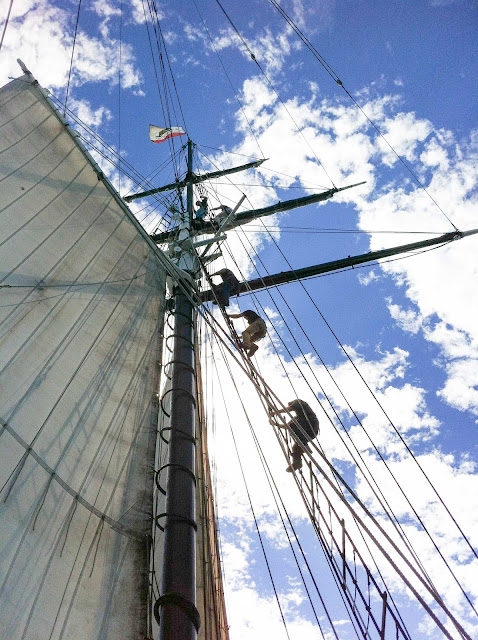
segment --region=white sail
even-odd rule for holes
[[[151,624],[148,602],[152,494],[158,406],[157,398],[165,283],[164,259],[70,132],[31,76],[26,74],[0,90],[0,368],[0,612],[0,637],[12,639],[113,638],[146,640]]]

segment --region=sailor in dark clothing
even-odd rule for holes
[[[200,207],[196,210],[195,215],[195,219],[201,221],[203,220],[208,212],[208,206],[207,197],[202,198],[196,202],[196,206]]]
[[[258,347],[255,343],[265,337],[267,330],[264,320],[255,312],[251,310],[247,310],[238,314],[229,314],[229,317],[233,319],[243,317],[246,319],[249,325],[242,334],[242,340],[246,353],[250,357],[257,351]]]
[[[212,285],[213,291],[218,304],[222,307],[226,307],[229,306],[229,300],[231,295],[237,295],[239,292],[239,281],[231,270],[224,268],[211,275],[211,277],[217,275],[222,278],[222,283],[219,285]],[[216,304],[215,300],[212,304]]]
[[[295,411],[295,421],[288,422],[287,426],[301,444],[295,442],[291,448],[292,464],[286,469],[289,473],[302,467],[302,453],[306,450],[310,450],[308,443],[318,435],[319,431],[319,422],[317,417],[306,401],[296,399],[288,403],[288,408],[280,410],[276,413],[288,413],[291,411]],[[284,424],[273,421],[279,428],[284,428]],[[271,421],[273,420],[271,415]]]

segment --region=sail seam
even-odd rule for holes
[[[144,536],[125,529],[119,522],[98,509],[79,494],[49,466],[43,458],[6,422],[0,418],[0,424],[25,450],[27,455],[29,455],[64,489],[79,503],[92,513],[109,524],[114,529],[125,536],[136,539],[143,539]]]

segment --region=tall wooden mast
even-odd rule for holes
[[[174,344],[172,366],[169,454],[169,475],[166,496],[166,508],[164,542],[164,555],[161,597],[155,602],[160,621],[159,640],[195,640],[200,626],[199,614],[196,608],[196,537],[195,498],[196,482],[195,459],[195,425],[196,401],[193,303],[186,293],[177,286],[174,290]],[[193,210],[192,156],[192,142],[188,140],[187,211],[182,214],[179,233],[179,243],[186,241],[186,247],[178,257],[178,266],[194,277],[196,269],[194,257],[187,242],[190,237],[190,233]]]
[[[199,177],[193,173],[193,143],[188,139],[188,164],[186,177],[182,181],[154,191],[187,186],[187,209],[179,215],[179,224],[175,229],[152,237],[156,242],[169,242],[169,254],[185,277],[173,286],[174,343],[172,364],[170,429],[168,469],[169,473],[166,497],[165,530],[161,594],[155,605],[156,616],[159,620],[159,640],[198,640],[198,633],[201,626],[200,614],[196,606],[197,530],[195,499],[201,484],[207,484],[208,471],[206,458],[203,412],[198,397],[198,368],[194,300],[201,299],[185,288],[185,281],[193,282],[200,277],[202,265],[196,254],[196,247],[207,245],[206,252],[222,235],[195,242],[195,236],[210,233],[220,233],[263,216],[326,200],[342,189],[335,188],[323,193],[237,214],[235,209],[219,224],[194,220],[193,199],[193,185],[205,177],[220,177],[221,171]],[[472,229],[464,232],[454,231],[435,238],[290,271],[240,284],[239,294],[278,285],[361,264],[389,256],[402,254],[453,241],[478,232]],[[214,553],[218,554],[210,497],[200,499],[202,526],[200,538],[201,547],[207,539],[211,542]],[[201,636],[209,640],[228,638],[224,607],[219,605],[217,617],[211,627],[216,627],[213,636],[201,630]],[[211,591],[206,591],[204,579],[199,596],[201,610],[207,612],[205,598],[211,597]],[[200,424],[200,451],[196,452],[196,418]],[[225,170],[224,174],[251,168],[250,164]],[[201,302],[212,300],[212,291],[204,291]],[[220,571],[216,565],[213,581],[217,580]],[[209,256],[208,260],[220,256],[220,252]],[[199,468],[199,478],[197,477],[196,462]]]

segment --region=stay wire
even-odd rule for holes
[[[13,0],[10,0],[9,8],[7,14],[2,34],[0,41],[0,52],[3,45],[4,39],[9,21],[13,4]]]
[[[228,362],[223,353],[223,359],[240,402],[259,455],[267,481],[277,509],[284,530],[287,536],[289,545],[292,552],[304,587],[318,626],[323,638],[324,635],[308,588],[294,548],[277,500],[276,494],[279,496],[282,506],[295,537],[303,558],[315,587],[330,624],[335,636],[338,640],[334,625],[321,594],[296,532],[293,526],[288,513],[259,443],[246,408],[244,404]],[[231,421],[225,400],[224,393],[218,371],[217,363],[214,361],[217,376],[230,428],[232,433],[232,428]],[[275,489],[275,495],[272,483]]]
[[[218,59],[231,88],[234,96],[238,104],[257,145],[262,158],[266,158],[260,145],[259,140],[253,127],[252,124],[248,118],[243,103],[239,98],[229,75],[219,53],[214,44],[214,42],[209,30],[203,17],[199,10],[196,0],[193,1],[197,12],[209,38],[212,48]]]
[[[172,81],[175,93],[178,106],[181,114],[182,122],[185,131],[189,138],[189,133],[187,127],[186,120],[182,106],[176,82],[173,72],[165,39],[164,37],[159,19],[158,20],[158,28],[160,33],[161,39],[166,58],[170,76]],[[173,108],[174,110],[174,103]]]
[[[169,88],[167,80],[162,50],[165,48],[165,43],[160,30],[158,11],[154,0],[146,0],[150,17],[150,21],[146,15],[145,0],[142,0],[143,10],[145,16],[145,20],[148,38],[158,92],[163,115],[166,125],[170,127],[172,123],[169,110],[168,93]],[[158,72],[150,29],[150,22],[154,36],[161,76],[161,82],[160,81]],[[171,155],[173,155],[175,148],[174,137],[167,140],[169,146]],[[179,179],[179,165],[174,165],[175,176],[177,182]],[[161,92],[161,83],[164,88]]]
[[[135,183],[141,185],[142,183],[148,186],[153,187],[148,178],[143,176],[136,168],[123,157],[112,147],[106,141],[100,137],[98,133],[81,120],[77,114],[66,107],[64,117],[68,114],[68,118],[73,121],[81,127],[99,144],[107,150],[111,157],[116,158],[117,160],[121,159],[123,165],[128,167],[131,173],[138,177],[137,178],[127,174]],[[158,168],[158,172],[173,161],[178,152],[177,150],[174,155],[166,159]],[[64,107],[59,98],[50,92],[49,96],[59,109]],[[93,146],[91,141],[86,135],[76,132],[88,145]]]
[[[120,8],[119,31],[119,53],[118,76],[118,193],[121,193],[121,105],[122,107],[121,98],[122,90],[121,92],[122,70],[122,42],[123,20],[123,0],[120,0]]]
[[[337,583],[335,575],[333,574],[335,580],[338,588],[339,589],[339,593],[343,601],[345,607],[347,610],[347,605],[345,601],[339,584]],[[343,490],[335,476],[333,476],[333,480],[337,483],[338,487],[337,490],[343,495]],[[381,573],[377,566],[375,560],[374,563],[379,574],[382,579],[383,583],[386,584]],[[353,626],[358,638],[358,633],[356,629],[355,630],[355,625],[350,612],[349,614],[351,618],[351,622]],[[389,590],[387,590],[396,609],[396,605],[393,599],[393,597]],[[324,548],[324,554],[327,560],[330,564],[327,554]],[[397,611],[398,617],[401,619],[400,613]],[[322,545],[322,540],[319,535],[319,540]],[[363,531],[361,532],[362,539],[364,537]],[[266,403],[269,403],[269,400],[266,400]],[[323,458],[325,454],[322,451]],[[294,419],[291,415],[290,418]],[[345,496],[342,497],[345,499]],[[366,540],[365,543],[366,545]],[[368,549],[368,544],[367,547]]]
[[[211,468],[211,477],[214,508],[214,519],[215,529],[217,536],[217,544],[219,551],[220,570],[223,578],[223,594],[226,612],[229,610],[228,601],[229,600],[227,591],[225,587],[227,583],[227,574],[224,562],[224,555],[222,534],[221,521],[219,510],[219,503],[217,489],[217,462],[215,456],[209,456],[209,460]],[[214,342],[211,337],[213,334],[211,328],[204,322],[204,343],[205,346],[204,365],[206,369],[205,379],[206,383],[206,393],[210,385],[210,398],[206,405],[208,408],[212,406],[212,433],[214,445],[216,443],[216,419],[215,404],[213,400],[215,397],[214,374],[209,376],[208,372],[211,367],[207,365],[214,357]],[[207,352],[208,346],[210,355],[209,358]],[[202,321],[199,327],[203,327]],[[209,386],[208,380],[211,381]]]
[[[366,470],[368,475],[364,473],[354,455],[347,445],[327,411],[323,408],[306,376],[285,343],[280,334],[276,331],[278,337],[293,363],[294,363],[300,374],[324,411],[337,435],[342,442],[358,469],[360,469],[364,478],[393,526],[433,588],[432,582],[404,531],[401,525],[376,482],[374,482],[376,489],[371,485],[369,477],[373,480],[373,476],[359,451],[352,440],[331,400],[317,377],[288,324],[268,289],[268,292],[274,305],[283,322],[296,345],[304,361],[307,365],[321,392],[327,401],[341,426],[350,441]],[[291,385],[297,398],[297,394],[275,345],[272,340],[272,345],[281,364],[285,374]],[[300,323],[277,287],[275,287],[304,334],[306,335]],[[361,424],[359,419],[348,403],[343,393],[339,387],[339,391],[344,398],[351,411],[359,422]],[[324,362],[315,349],[314,345],[311,345],[320,361],[330,374]],[[384,583],[386,585],[385,581],[374,559],[376,568]],[[265,270],[265,266],[256,252],[257,257]],[[392,594],[386,586],[393,603],[394,602]],[[260,305],[261,309],[265,313],[264,307]],[[380,495],[376,494],[378,489]],[[338,386],[334,378],[334,383]],[[244,246],[244,250],[248,253]],[[232,255],[229,249],[229,254]],[[397,608],[398,615],[400,615]]]
[[[229,425],[230,432],[233,440],[237,458],[239,463],[254,522],[266,563],[269,575],[288,639],[290,638],[282,609],[280,603],[268,560],[263,543],[257,519],[252,505],[252,501],[244,471],[241,458],[236,441],[230,415],[228,410],[224,392],[216,360],[213,356],[213,361],[216,371],[216,375]],[[222,354],[224,363],[228,371],[230,379],[235,389],[240,402],[249,427],[252,431],[252,425],[247,411],[240,394],[227,358]],[[289,539],[289,544],[292,551],[301,575],[302,581],[307,592],[308,598],[321,633],[323,638],[324,635],[318,618],[306,585],[288,533],[285,526],[284,520],[278,510],[283,526]],[[273,496],[276,503],[276,508],[278,505],[275,496]],[[330,619],[327,609],[325,609],[327,615]]]
[[[353,103],[372,126],[390,149],[396,157],[407,170],[419,186],[426,194],[456,231],[458,231],[458,229],[418,177],[412,169],[391,145],[380,129],[365,112],[350,92],[346,88],[338,76],[303,33],[288,15],[280,4],[275,0],[269,0],[299,37],[304,44],[319,62],[328,74],[344,91]]]
[[[330,616],[311,569],[297,533],[294,528],[275,482],[273,475],[270,469],[255,432],[251,424],[250,426],[254,439],[264,469],[267,468],[266,476],[279,513],[280,512],[273,490],[272,492],[271,481],[274,485],[275,489],[283,508],[295,538],[295,540],[301,552],[302,557],[310,575],[335,637],[338,639],[334,624]],[[337,579],[336,575],[332,569],[328,551],[323,539],[323,534],[319,529],[317,533],[318,539],[323,551],[325,560],[326,560],[331,570],[332,577],[337,587],[339,595],[348,614],[351,623],[357,637],[360,638],[353,616],[355,616],[352,609],[349,612],[349,608],[342,592],[343,590]],[[295,558],[296,556],[287,530],[281,515],[281,519]],[[303,491],[301,486],[294,475],[301,496]],[[275,433],[281,447],[280,438],[278,434],[279,430]],[[305,581],[304,586],[306,590],[307,594],[309,594]],[[299,567],[300,574],[304,582],[303,575]],[[335,480],[339,488],[340,486],[336,478]],[[364,536],[362,531],[362,537],[365,541]]]
[[[90,138],[81,133],[76,131],[79,137],[88,148],[92,149],[116,169],[120,171],[134,183],[141,187],[148,186],[153,189],[153,186],[146,177],[142,176],[132,165],[123,158],[111,147],[95,132],[84,123],[70,110],[66,109],[68,116],[84,129],[101,147],[95,145]],[[160,196],[157,194],[153,194],[158,203],[167,209],[169,205],[167,200],[167,196]],[[160,216],[160,223],[167,227],[165,220],[171,223],[171,217],[167,212]],[[58,99],[54,96],[51,96],[53,102],[60,104]],[[174,160],[171,158],[163,163],[165,166]],[[124,166],[128,167],[129,171],[124,170]],[[107,153],[101,148],[102,146],[106,149]],[[112,159],[117,158],[117,163]]]
[[[66,96],[65,96],[63,116],[65,116],[69,94],[72,73],[74,54],[77,36],[78,30],[81,5],[82,0],[79,0],[76,18],[75,28],[72,47],[69,71],[67,83]]]
[[[263,223],[262,227],[248,223],[247,229],[242,229],[244,233],[282,233],[287,232],[291,233],[338,234],[364,234],[371,235],[375,234],[426,235],[443,235],[443,232],[431,231],[388,230],[373,230],[351,229],[306,227],[294,226],[269,226]]]
[[[427,533],[435,548],[444,562],[463,594],[475,612],[476,613],[475,609],[469,598],[461,585],[458,580],[453,571],[441,552],[433,539],[422,521],[418,514],[412,506],[410,502],[406,497],[400,485],[396,479],[393,473],[392,473],[383,457],[374,445],[375,449],[394,479],[397,484],[397,485],[401,490],[408,502],[416,516],[421,525]],[[409,549],[423,572],[427,579],[430,583],[433,589],[435,589],[428,575],[423,566],[412,547],[410,542],[408,540],[407,536],[402,532],[403,533],[398,535],[403,539],[403,535],[405,538],[404,542],[407,541],[406,545]],[[346,401],[346,402],[353,414],[359,422],[360,425],[361,423],[361,422],[358,418],[353,410],[345,398],[343,392],[342,393],[340,389],[339,390]],[[329,374],[331,376],[330,372],[323,361],[317,353],[314,346],[312,345],[313,348],[315,352],[319,358]],[[402,529],[400,524],[394,515],[394,519],[390,518],[392,522],[396,521],[399,528]],[[382,507],[387,514],[388,516],[388,513],[381,502],[380,498],[377,497],[382,505]],[[299,324],[299,326],[301,326],[300,322],[298,320],[295,315],[296,314],[293,314],[295,319]],[[372,477],[373,477],[368,468],[366,464],[365,467],[370,475]],[[278,309],[279,313],[282,317],[282,318],[285,323],[285,320],[282,315]],[[310,369],[310,365],[305,357],[306,356],[303,356],[305,361],[309,364]],[[341,420],[338,418],[343,427],[346,432],[344,425],[343,425]],[[334,378],[332,377],[333,382],[337,385],[337,384]],[[252,264],[254,264],[251,257],[249,256],[250,261],[251,260]],[[288,350],[284,342],[282,341],[285,348]],[[337,416],[338,417],[338,416],[334,409],[332,405],[331,404],[332,408],[333,409]],[[247,254],[248,253],[244,246],[245,253]],[[289,330],[291,334],[294,339],[293,333]],[[273,240],[277,247],[277,244],[273,238]],[[287,261],[289,267],[292,266]],[[260,261],[263,264],[259,257],[260,256],[257,256]],[[389,506],[387,502],[384,497],[385,502]],[[282,295],[283,294],[280,294],[283,299],[285,300]],[[326,398],[327,398],[327,394],[324,394]],[[367,435],[370,441],[370,436]],[[367,479],[368,478],[364,475],[365,479]],[[282,255],[283,255],[281,250],[279,249]],[[301,328],[304,333],[305,333],[302,327]],[[229,252],[231,254],[231,258],[232,256],[231,252],[229,251]],[[322,388],[322,392],[324,393],[324,391]],[[363,429],[363,425],[361,425],[362,429]],[[360,458],[362,459],[362,458],[359,453]],[[288,307],[291,312],[290,307]],[[393,514],[393,511],[390,512]],[[433,247],[433,249],[435,248],[437,247]],[[316,381],[318,382],[317,378]],[[319,386],[321,386],[320,383]],[[250,241],[249,242],[251,245]],[[285,260],[285,255],[284,258]],[[265,269],[264,265],[263,266]],[[287,322],[286,325],[287,327]],[[309,341],[310,343],[310,338]],[[292,359],[295,361],[293,358]],[[373,441],[372,444],[373,446]],[[256,254],[257,255],[257,251]]]
[[[248,500],[257,533],[269,576],[273,589],[276,601],[278,606],[285,631],[288,639],[290,640],[287,624],[284,615],[271,569],[269,561],[262,537],[261,531],[259,525],[252,502],[252,501],[241,458],[232,426],[225,399],[223,393],[224,404],[229,423],[231,434],[235,450]],[[219,376],[218,381],[222,392],[222,386]]]
[[[224,154],[232,155],[242,157],[249,158],[253,160],[257,160],[262,159],[257,157],[230,151],[224,149],[213,147],[207,145],[201,144],[200,147],[205,149],[209,149],[219,151]],[[266,171],[289,178],[295,181],[297,180],[297,176],[292,176],[283,172],[271,168],[265,167],[263,164],[261,167],[261,171]],[[310,189],[317,188],[326,188],[323,184],[318,186],[311,186]],[[305,184],[313,184],[309,181],[304,181],[300,180]],[[279,185],[278,188],[282,188]],[[307,189],[310,187],[304,187]]]
[[[256,65],[281,104],[290,118],[302,138],[312,153],[318,163],[332,184],[335,189],[336,185],[327,171],[322,161],[318,157],[313,148],[294,118],[272,82],[250,48],[246,41],[237,28],[219,0],[216,0],[217,3],[235,32],[238,36],[245,47],[251,58]]]
[[[374,392],[365,380],[349,354],[330,325],[314,300],[301,280],[297,279],[309,299],[312,303],[344,354],[355,370],[386,418],[412,458],[415,462],[435,494],[455,525],[472,552],[474,556],[478,559],[478,554],[472,546],[469,540],[446,505],[421,465],[414,455],[403,437],[387,413]],[[291,270],[294,270],[279,246],[275,239],[271,236],[272,240]],[[440,245],[412,254],[415,255],[429,251],[434,250],[444,245]],[[472,603],[467,598],[474,610]],[[440,555],[442,553],[437,549]]]
[[[372,514],[355,492],[327,459],[312,442],[312,445],[334,477],[339,480],[371,521],[397,553],[436,602],[450,618],[464,636],[469,637],[450,612],[439,596],[431,589],[392,539],[378,521],[374,519]],[[440,621],[417,591],[382,546],[373,535],[363,521],[353,510],[346,499],[342,496],[341,501],[353,515],[361,525],[401,577],[412,591],[415,596],[447,637],[451,638]],[[275,398],[280,406],[284,408],[281,402],[273,391],[267,384],[264,379],[256,374],[254,377],[250,376],[250,380],[267,402],[269,401],[269,395],[265,395],[258,385],[257,380],[260,380],[265,390]],[[245,367],[241,364],[237,357],[225,341],[221,340],[231,356],[243,371],[246,371]],[[323,470],[318,466],[319,471],[338,496],[339,493]],[[185,292],[185,296],[191,297],[180,281],[179,285]],[[213,325],[207,320],[208,324]],[[316,465],[318,464],[312,459]]]

